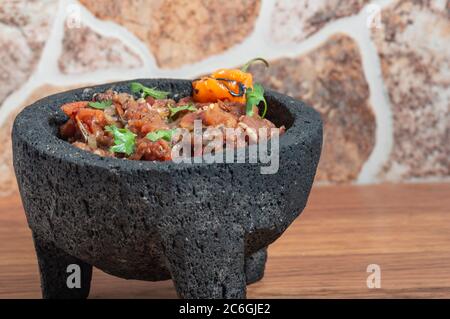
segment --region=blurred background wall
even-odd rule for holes
[[[269,70],[257,66],[252,69],[258,82],[307,102],[322,113],[325,125],[324,148],[317,179],[321,183],[360,183],[450,181],[450,0],[347,0],[60,0],[0,0],[0,140],[2,148],[0,155],[0,196],[16,192],[11,157],[10,129],[15,115],[26,105],[49,94],[77,87],[112,81],[146,77],[172,77],[193,78],[221,67],[236,67],[254,57],[263,56],[271,62]]]

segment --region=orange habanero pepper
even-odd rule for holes
[[[204,103],[222,101],[236,102],[246,104],[246,98],[245,94],[248,88],[253,89],[253,78],[251,73],[246,72],[249,65],[256,61],[263,61],[267,66],[267,62],[262,59],[258,58],[250,61],[240,70],[238,69],[220,69],[216,71],[209,76],[202,77],[201,79],[193,81],[193,98],[195,102]]]

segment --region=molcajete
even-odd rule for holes
[[[322,122],[318,113],[298,100],[269,90],[264,94],[269,105],[267,117],[278,126],[285,125],[288,130],[279,139],[279,170],[274,174],[261,174],[262,163],[203,163],[147,162],[103,157],[78,149],[58,137],[58,127],[68,118],[59,108],[64,103],[92,98],[93,94],[111,88],[120,92],[128,92],[131,80],[74,90],[47,97],[25,108],[15,119],[13,130],[14,166],[27,219],[32,232],[40,269],[43,298],[86,298],[89,294],[92,266],[120,278],[154,281],[172,279],[181,298],[246,298],[246,285],[262,278],[267,257],[266,248],[280,236],[305,207],[314,178],[322,147]],[[156,79],[140,79],[141,84],[172,92],[172,98],[176,99],[193,94],[191,82],[186,80]],[[68,275],[67,266],[77,264],[81,272],[81,288],[69,288],[66,283]]]

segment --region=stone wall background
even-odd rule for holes
[[[256,56],[266,57],[271,63],[269,70],[254,66],[255,79],[265,85],[306,101],[322,113],[325,124],[324,149],[317,179],[322,183],[360,183],[450,181],[450,0],[227,0],[0,0],[0,140],[3,150],[0,154],[0,197],[15,192],[16,186],[12,167],[10,132],[14,116],[26,105],[49,94],[77,87],[119,80],[147,77],[172,77],[193,78],[221,67],[236,67]]]

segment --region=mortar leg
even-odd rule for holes
[[[244,234],[242,229],[234,226],[226,227],[205,223],[201,226],[187,226],[182,229],[178,229],[174,234],[162,234],[165,249],[165,253],[178,295],[182,298],[191,299],[217,299],[246,298],[246,292],[244,242]]]
[[[245,259],[245,266],[246,280],[247,284],[251,284],[256,282],[262,279],[264,275],[265,266],[267,258],[267,248],[263,248],[253,254]]]
[[[35,234],[33,237],[40,271],[41,287],[43,299],[82,299],[87,298],[89,294],[92,274],[92,266],[87,264],[76,258],[69,255],[57,247],[52,243],[42,241]],[[69,289],[69,285],[75,285],[76,287]]]

